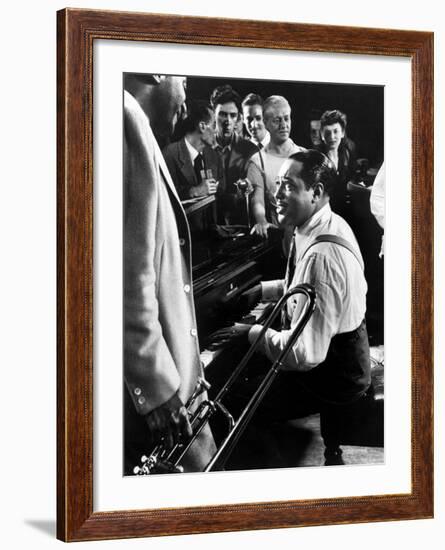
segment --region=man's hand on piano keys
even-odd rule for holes
[[[211,339],[206,349],[201,352],[200,356],[204,369],[217,358],[221,352],[231,346],[231,344],[237,341],[244,345],[240,338],[245,337],[247,343],[247,334],[252,325],[243,323],[237,323],[232,327],[226,327],[218,330],[211,335]]]
[[[241,323],[236,323],[230,327],[225,327],[221,329],[214,333],[215,339],[222,340],[227,340],[229,341],[234,338],[247,336],[247,334],[253,325]]]
[[[268,230],[271,228],[277,229],[277,225],[270,223],[266,221],[261,221],[263,222],[257,222],[253,227],[250,233],[252,235],[256,234],[263,238],[267,238],[268,236]]]
[[[246,291],[242,293],[239,299],[240,303],[240,309],[243,311],[249,311],[253,309],[258,303],[262,297],[262,289],[261,284],[257,284]]]

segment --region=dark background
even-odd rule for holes
[[[187,81],[187,99],[202,99],[209,100],[212,91],[217,85],[230,84],[243,98],[250,92],[258,93],[264,99],[270,95],[283,95],[288,101],[292,110],[292,122],[291,137],[297,145],[309,146],[309,121],[313,110],[318,110],[322,114],[325,110],[338,109],[347,115],[348,119],[347,134],[355,143],[357,147],[358,158],[367,158],[370,162],[370,166],[378,168],[383,161],[384,141],[383,131],[384,127],[384,86],[303,82],[241,79],[213,78],[190,76]]]
[[[384,86],[265,80],[214,78],[190,76],[187,79],[187,98],[208,100],[214,88],[223,84],[229,84],[238,92],[242,99],[250,92],[258,93],[264,100],[270,95],[283,95],[288,101],[292,110],[292,120],[291,137],[297,145],[310,147],[309,123],[314,111],[318,111],[318,119],[325,110],[338,109],[346,114],[348,119],[347,134],[355,143],[357,148],[357,158],[365,158],[369,160],[369,168],[380,169],[384,156]],[[365,275],[368,283],[367,304],[367,319],[369,339],[372,345],[382,344],[384,324],[383,313],[383,260],[378,257],[381,245],[382,231],[370,211],[369,200],[369,190],[355,185],[351,198],[354,215],[349,221],[358,240],[365,262]],[[373,176],[366,184],[372,184]]]

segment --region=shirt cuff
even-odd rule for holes
[[[263,327],[261,326],[263,325],[253,325],[249,331],[248,334],[248,340],[251,345],[254,342],[261,331]]]
[[[272,361],[276,358],[271,355],[270,345],[269,344],[272,337],[276,334],[275,330],[269,328],[266,331],[262,339],[259,343],[256,351],[268,357]],[[248,334],[248,339],[250,344],[253,344],[257,338],[263,327],[262,325],[253,325]]]
[[[263,301],[276,301],[280,299],[283,293],[284,285],[284,280],[275,280],[271,281],[261,282],[262,298]]]

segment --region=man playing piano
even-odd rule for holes
[[[283,369],[258,409],[257,418],[282,420],[306,416],[320,411],[325,403],[350,403],[365,393],[370,384],[370,370],[369,347],[365,319],[367,285],[364,277],[362,257],[357,242],[349,225],[331,210],[329,202],[330,190],[335,181],[335,170],[327,157],[316,150],[294,153],[280,168],[276,197],[278,221],[282,224],[295,226],[285,278],[281,280],[263,282],[247,292],[251,300],[275,301],[291,287],[301,283],[309,283],[315,287],[317,300],[316,309],[285,361]],[[271,361],[278,357],[298,320],[303,306],[299,298],[289,298],[281,330],[268,329],[259,350]],[[247,337],[253,343],[261,329],[260,325],[237,324],[225,332]]]

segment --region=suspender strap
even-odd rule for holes
[[[309,249],[318,244],[323,242],[327,242],[336,244],[345,248],[350,251],[357,260],[360,265],[361,269],[364,270],[364,266],[363,261],[357,253],[349,242],[345,239],[339,236],[331,234],[322,234],[317,237],[313,241],[304,252],[301,257],[301,258],[305,256]]]

